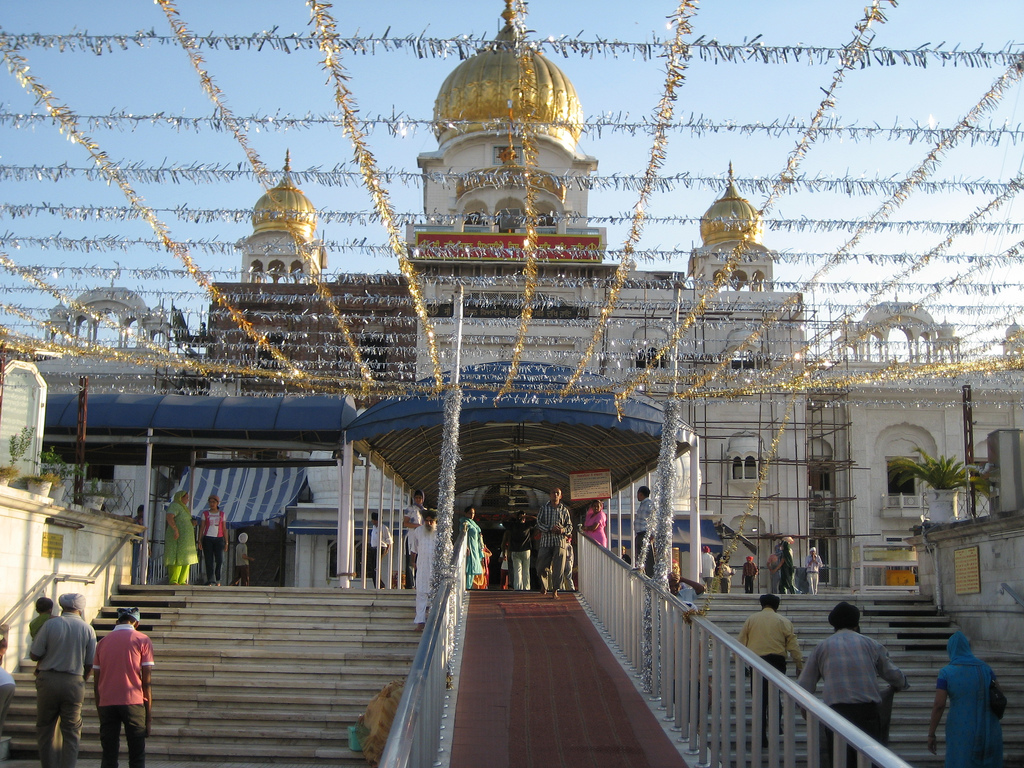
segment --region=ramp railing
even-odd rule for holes
[[[646,693],[657,700],[664,718],[670,721],[698,765],[742,768],[768,766],[820,768],[828,765],[889,768],[910,768],[909,764],[789,679],[683,602],[590,540],[581,536],[578,545],[580,588],[585,603],[613,646],[622,653],[624,664],[638,676]],[[855,762],[845,762],[848,748],[856,754]]]
[[[442,719],[444,714],[446,693],[450,682],[449,672],[462,619],[465,599],[465,532],[456,541],[453,557],[456,563],[455,582],[439,590],[431,604],[420,642],[379,764],[380,768],[429,768],[435,764],[442,748],[450,749],[450,736],[447,745],[442,746]],[[453,731],[450,722],[447,729],[449,734]]]

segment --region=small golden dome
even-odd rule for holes
[[[255,234],[263,232],[284,232],[292,234],[307,242],[312,240],[317,224],[317,214],[315,206],[292,181],[290,174],[290,153],[286,152],[284,171],[281,181],[261,197],[254,206],[252,221]]]
[[[563,72],[539,52],[534,51],[530,54],[533,88],[520,88],[522,66],[516,49],[524,38],[510,1],[506,0],[505,26],[493,43],[484,47],[475,55],[460,64],[445,80],[436,98],[434,110],[435,134],[441,144],[455,136],[487,130],[488,122],[492,131],[495,120],[507,123],[511,111],[513,119],[544,124],[540,132],[573,145],[579,140],[583,126],[583,111],[574,86]],[[533,93],[534,108],[532,117],[524,91]]]
[[[762,245],[763,231],[763,220],[758,210],[750,203],[740,196],[734,184],[732,166],[730,162],[729,171],[729,182],[726,192],[706,211],[701,220],[700,231],[704,246],[739,240]]]

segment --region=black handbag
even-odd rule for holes
[[[1007,701],[1006,697],[997,684],[995,680],[991,680],[989,688],[989,704],[992,711],[998,719],[1002,719],[1007,705]]]

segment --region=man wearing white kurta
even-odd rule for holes
[[[415,557],[416,587],[416,611],[414,622],[421,630],[425,623],[428,607],[428,599],[432,574],[436,540],[436,513],[430,510],[425,510],[422,514],[423,524],[411,530],[408,535],[408,544],[411,557]]]

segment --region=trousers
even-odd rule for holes
[[[223,537],[218,537],[204,536],[202,539],[202,547],[204,555],[206,571],[206,578],[207,584],[219,584],[221,580],[224,557],[225,542]]]
[[[562,587],[566,561],[567,548],[564,544],[560,546],[538,548],[538,554],[536,567],[543,591],[556,591]]]
[[[146,719],[145,706],[141,705],[119,705],[98,707],[100,726],[100,739],[102,750],[101,768],[118,768],[118,761],[120,746],[120,732],[123,723],[128,751],[130,768],[145,768]]]
[[[85,693],[84,676],[44,669],[36,675],[37,705],[37,717],[36,724],[38,748],[42,768],[74,768],[77,762],[82,725],[82,705]]]
[[[512,582],[512,589],[517,590],[526,590],[530,589],[530,561],[531,551],[529,549],[522,551],[509,551]]]

